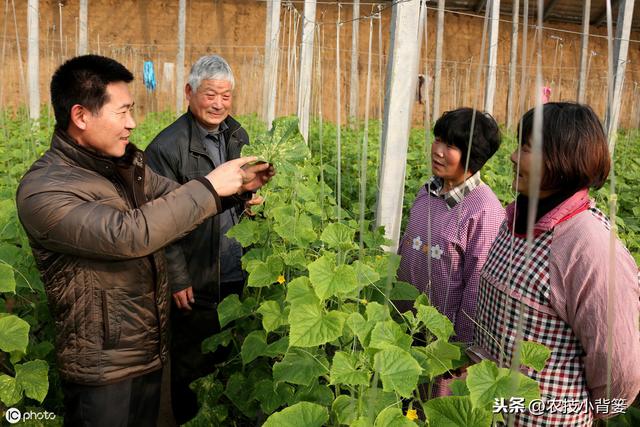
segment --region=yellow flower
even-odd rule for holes
[[[413,409],[408,409],[406,414],[405,416],[411,421],[417,420],[418,419],[417,410]]]
[[[280,284],[284,284],[286,280],[285,279],[284,275],[279,275],[277,279],[277,282]]]
[[[364,305],[368,304],[368,300],[366,299],[361,299],[360,303]]]

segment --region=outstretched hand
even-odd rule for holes
[[[245,184],[255,179],[255,174],[251,169],[249,176],[243,167],[249,163],[255,162],[257,157],[251,157],[243,157],[225,162],[211,171],[206,177],[211,183],[217,193],[220,197],[224,197],[239,193],[244,192],[243,188]]]
[[[259,162],[254,164],[245,164],[242,168],[245,173],[243,184],[240,193],[251,191],[256,191],[262,187],[265,184],[270,181],[275,174],[275,169],[272,164],[264,162]]]

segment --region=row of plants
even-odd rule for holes
[[[231,294],[217,306],[221,326],[229,326],[203,343],[203,351],[216,351],[219,346],[233,346],[235,355],[222,364],[204,396],[211,417],[193,423],[210,424],[235,422],[264,421],[264,426],[299,425],[311,426],[334,425],[368,426],[424,425],[489,426],[498,415],[492,413],[495,398],[523,397],[528,401],[539,397],[538,385],[526,376],[486,361],[468,368],[466,379],[454,381],[454,396],[429,400],[425,399],[430,384],[439,376],[469,364],[461,347],[448,341],[454,332],[451,322],[430,305],[425,295],[419,295],[414,286],[394,280],[400,257],[382,250],[383,230],[371,227],[368,221],[362,229],[347,208],[338,215],[334,192],[323,180],[317,157],[311,157],[298,129],[297,119],[287,118],[275,121],[272,131],[258,135],[242,155],[255,155],[276,165],[279,174],[261,192],[265,202],[254,219],[242,221],[228,233],[248,249],[243,258],[243,266],[249,274],[243,299]],[[523,364],[541,369],[548,356],[547,348],[527,342],[523,354]]]

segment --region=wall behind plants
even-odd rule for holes
[[[89,5],[89,51],[114,57],[132,69],[137,80],[133,87],[139,114],[175,108],[175,69],[177,50],[178,2],[167,0],[90,0]],[[187,0],[185,70],[203,54],[218,53],[225,57],[234,69],[237,81],[235,108],[237,114],[260,112],[262,107],[262,80],[264,49],[266,2],[249,0]],[[444,58],[442,77],[441,111],[445,111],[463,105],[483,105],[484,76],[478,76],[483,19],[447,11],[445,15]],[[336,23],[339,11],[343,23],[340,27],[340,80],[343,122],[348,111],[351,32],[351,8],[347,4],[340,7],[326,3],[317,4],[316,63],[320,65],[314,75],[313,110],[331,121],[336,119]],[[79,0],[40,0],[40,83],[42,103],[48,103],[48,86],[51,74],[62,61],[76,54]],[[0,105],[14,107],[26,104],[27,1],[5,2],[0,25],[3,43],[0,65]],[[551,100],[575,100],[580,50],[579,26],[554,23],[545,24],[564,31],[545,30],[543,36],[543,82],[552,89]],[[294,2],[295,10],[282,7],[281,24],[279,84],[276,116],[295,113],[297,75],[295,67],[300,52],[292,47],[300,42],[302,3]],[[370,117],[379,118],[382,99],[391,10],[386,8],[373,23],[372,58],[372,98]],[[587,102],[603,117],[607,87],[607,59],[606,28],[591,29],[598,37],[591,37],[590,50],[595,54],[590,58]],[[638,127],[640,112],[637,102],[640,56],[639,43],[631,42],[621,117],[622,127]],[[505,119],[511,29],[510,16],[502,15],[500,26],[495,116],[501,121]],[[364,117],[364,106],[369,30],[369,20],[360,20],[359,73],[359,118]],[[427,63],[431,74],[435,55],[435,10],[429,10],[428,45],[420,67],[421,74]],[[155,91],[149,93],[142,83],[143,63],[146,59],[153,61],[158,85]],[[526,69],[526,109],[530,107],[534,99],[534,67]],[[419,124],[424,114],[424,105],[415,104],[414,124]],[[362,4],[360,16],[368,16],[378,9],[370,4]],[[530,28],[528,63],[535,57],[532,51],[534,30]],[[632,34],[631,40],[640,39],[637,34]]]

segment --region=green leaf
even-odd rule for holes
[[[281,258],[275,254],[268,257],[266,262],[258,261],[253,261],[247,265],[247,271],[250,273],[247,281],[247,286],[254,287],[261,287],[268,286],[276,282],[283,271],[283,263]]]
[[[265,414],[270,414],[283,405],[294,395],[294,388],[288,384],[280,383],[276,385],[270,379],[264,379],[257,382],[253,390],[252,399],[257,399],[260,403],[260,407]]]
[[[298,427],[302,426],[309,427],[322,427],[329,420],[329,415],[326,408],[317,404],[306,402],[299,402],[292,406],[284,409],[282,411],[272,414],[263,425],[263,427]]]
[[[260,241],[260,237],[259,230],[260,224],[258,221],[248,220],[243,220],[231,228],[226,234],[227,237],[236,239],[243,247],[247,247]]]
[[[308,265],[309,275],[310,280],[318,297],[323,300],[339,293],[347,293],[357,289],[358,285],[356,274],[353,267],[345,265],[336,266],[335,254],[326,254]]]
[[[333,414],[335,414],[339,424],[349,424],[354,421],[357,413],[357,400],[349,396],[342,394],[337,397],[332,404],[331,409]]]
[[[318,380],[315,380],[310,386],[298,386],[295,394],[290,403],[291,404],[303,401],[319,404],[326,407],[330,406],[334,399],[334,394],[331,388],[325,384],[320,384]]]
[[[394,391],[404,397],[411,397],[417,385],[418,378],[422,369],[416,360],[406,351],[400,348],[388,347],[375,354],[374,359],[374,367],[381,377],[384,391]]]
[[[30,327],[28,323],[15,315],[9,315],[4,317],[0,318],[0,350],[7,352],[11,352],[17,350],[23,353],[26,353],[29,340],[29,331]]]
[[[510,399],[512,397],[521,397],[525,399],[525,404],[528,404],[531,400],[540,398],[540,394],[538,385],[535,381],[519,372],[513,372],[507,368],[498,368],[494,362],[486,360],[467,368],[468,375],[466,381],[467,386],[470,392],[470,397],[471,401],[475,407],[487,408],[491,407],[496,398]]]
[[[416,424],[410,420],[403,414],[402,409],[391,407],[392,408],[387,408],[380,412],[375,421],[374,427],[416,427]]]
[[[269,357],[277,357],[286,353],[288,349],[289,345],[289,339],[286,335],[278,340],[267,345],[263,355]]]
[[[293,306],[309,304],[320,304],[320,301],[313,290],[309,278],[305,276],[301,276],[291,281],[287,286],[287,290],[286,301]]]
[[[250,399],[253,386],[252,381],[247,379],[242,372],[236,372],[232,374],[227,382],[224,394],[242,413],[249,417],[253,415],[252,412],[253,404],[254,400]]]
[[[442,340],[447,341],[452,334],[453,336],[454,330],[453,325],[449,319],[438,311],[435,307],[420,304],[417,308],[417,319],[424,323],[427,329],[438,338]]]
[[[522,341],[521,346],[521,364],[532,368],[539,372],[543,369],[551,354],[551,350],[547,347],[539,343],[528,341]]]
[[[276,330],[281,326],[287,324],[287,316],[281,309],[280,305],[277,301],[269,300],[263,302],[260,306],[257,311],[262,317],[262,325],[266,332],[270,332]]]
[[[16,375],[16,381],[23,390],[26,396],[42,403],[47,394],[49,386],[48,377],[48,363],[42,360],[35,360],[21,364],[15,365]]]
[[[300,249],[296,249],[291,251],[282,253],[281,255],[284,262],[288,266],[290,266],[305,269],[308,263],[308,261],[305,255],[304,250]]]
[[[457,396],[469,396],[470,392],[466,384],[466,380],[456,379],[449,384],[449,387],[452,393],[452,395]]]
[[[217,309],[220,326],[222,328],[224,327],[232,321],[238,319],[245,317],[252,313],[250,309],[249,309],[241,303],[237,294],[231,294],[218,304]]]
[[[15,378],[4,374],[0,374],[0,399],[4,405],[10,407],[20,401],[22,397],[22,388],[17,382]]]
[[[358,338],[362,346],[368,345],[368,341],[367,339],[375,323],[373,322],[367,322],[364,318],[360,313],[354,312],[349,315],[346,321],[346,323],[349,328]]]
[[[353,263],[353,266],[355,269],[357,280],[359,287],[360,288],[376,283],[380,279],[380,275],[370,266],[365,263],[358,260]]]
[[[446,397],[438,398],[427,401],[424,407],[429,425],[441,427],[490,427],[492,419],[492,412],[479,408],[473,406],[469,397],[450,396]]]
[[[232,339],[231,329],[226,329],[219,333],[213,335],[209,337],[202,341],[201,348],[202,353],[215,352],[220,345],[224,347],[228,346]]]
[[[390,318],[389,308],[376,302],[370,302],[366,308],[367,321],[374,324],[378,322],[389,320]]]
[[[461,357],[460,347],[441,339],[437,339],[425,347],[424,351],[427,358],[428,368],[425,369],[425,374],[429,376],[432,379],[439,375],[443,374],[449,370],[454,369],[453,362]]]
[[[293,349],[286,354],[283,360],[274,364],[273,369],[273,375],[274,381],[279,382],[285,381],[294,384],[309,385],[321,375],[325,375],[328,371],[327,367],[328,363],[324,357],[319,357],[301,349]]]
[[[324,242],[331,248],[338,250],[345,251],[356,247],[354,242],[355,230],[342,223],[337,223],[337,222],[328,225],[323,231],[320,238]]]
[[[321,345],[334,340],[342,336],[342,332],[347,315],[339,311],[333,311],[326,313],[317,305],[298,305],[292,307],[289,315],[290,335],[290,346],[307,347],[312,347]]]
[[[16,285],[13,268],[10,265],[0,262],[0,292],[8,292],[15,293]]]
[[[331,384],[359,385],[368,385],[370,380],[371,374],[368,370],[357,369],[357,360],[356,356],[345,352],[339,351],[334,356],[331,367],[330,374],[330,380]]]
[[[471,366],[467,370],[468,374],[467,379],[467,387],[469,388],[471,401],[474,407],[485,407],[494,402],[494,399],[501,396],[513,394],[509,390],[510,385],[508,371],[509,370],[501,371],[492,361],[484,360],[479,363]]]
[[[404,332],[401,326],[393,320],[388,320],[377,324],[372,331],[369,346],[370,348],[381,349],[392,347],[398,347],[408,351],[411,346],[412,338]]]
[[[259,357],[265,353],[267,346],[266,339],[266,335],[264,331],[253,331],[246,337],[242,345],[241,350],[241,355],[244,366]]]
[[[364,403],[364,410],[367,417],[370,418],[370,422],[366,425],[370,426],[380,412],[388,407],[394,407],[401,408],[402,401],[399,399],[395,393],[385,392],[381,389],[376,387],[372,387],[365,389],[362,399]]]
[[[273,228],[273,229],[283,240],[305,247],[316,240],[317,236],[313,228],[313,223],[310,217],[304,214],[293,214],[290,216],[279,216],[283,221],[277,221]]]
[[[399,281],[395,283],[395,284],[390,293],[389,298],[398,301],[409,300],[413,301],[420,295],[420,291],[414,286],[405,282]]]

